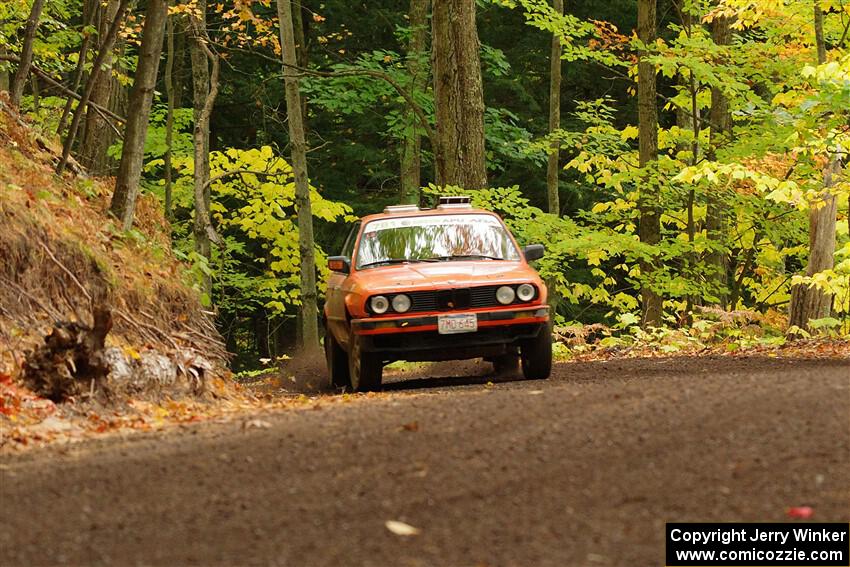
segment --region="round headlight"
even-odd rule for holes
[[[516,293],[518,298],[522,301],[526,302],[530,301],[534,298],[535,294],[535,288],[530,284],[521,284],[517,289]]]
[[[499,303],[506,305],[512,303],[515,298],[515,292],[513,288],[508,286],[502,286],[497,289],[496,293],[496,297]]]
[[[370,303],[372,311],[376,314],[381,314],[386,313],[390,306],[389,302],[387,298],[383,296],[376,296],[371,298]]]
[[[401,313],[407,312],[411,306],[411,301],[408,295],[403,294],[399,294],[394,296],[392,300],[392,306],[395,311]]]

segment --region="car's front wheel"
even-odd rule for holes
[[[552,363],[552,338],[550,326],[547,323],[539,332],[537,336],[523,344],[520,349],[521,353],[521,362],[523,374],[526,379],[545,379],[549,377],[551,373]]]
[[[326,333],[324,344],[329,381],[329,386],[333,389],[347,387],[351,387],[347,356],[345,352],[335,339],[329,328]]]
[[[382,379],[382,370],[383,366],[381,358],[375,354],[363,350],[362,345],[363,339],[356,335],[352,335],[348,358],[348,367],[351,386],[353,390],[357,392],[373,390],[380,387]]]

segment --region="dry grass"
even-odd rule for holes
[[[198,294],[189,284],[186,269],[171,253],[168,226],[155,199],[142,196],[137,207],[137,233],[129,235],[120,231],[107,213],[113,180],[86,179],[68,174],[60,179],[52,172],[59,146],[32,132],[10,108],[4,99],[0,99],[0,373],[18,377],[25,353],[39,343],[57,321],[75,322],[91,326],[93,305],[105,305],[113,311],[114,325],[106,344],[138,352],[148,349],[164,353],[200,354],[220,369],[225,368],[226,352],[208,315],[203,311]]]

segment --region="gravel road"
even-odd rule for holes
[[[191,426],[173,433],[142,435],[0,458],[0,566],[40,565],[269,565],[480,566],[663,565],[665,521],[784,521],[788,506],[812,506],[815,520],[850,522],[850,362],[743,358],[674,358],[557,365],[550,381],[486,383],[486,377],[444,377],[467,371],[469,366],[439,365],[440,377],[390,384],[385,394],[304,410],[249,416],[239,423]],[[386,521],[405,522],[419,533],[399,536],[387,528]]]

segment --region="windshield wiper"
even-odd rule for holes
[[[481,254],[465,254],[461,255],[456,255],[442,256],[438,258],[435,258],[435,260],[445,261],[449,261],[459,259],[478,259],[501,260],[505,260],[505,258]]]
[[[390,259],[386,259],[368,263],[360,266],[361,269],[364,268],[382,265],[388,265],[408,263],[421,262],[434,262],[439,261],[439,259],[433,258],[424,258],[420,259],[414,258],[408,258],[404,259],[400,258],[394,258]]]

